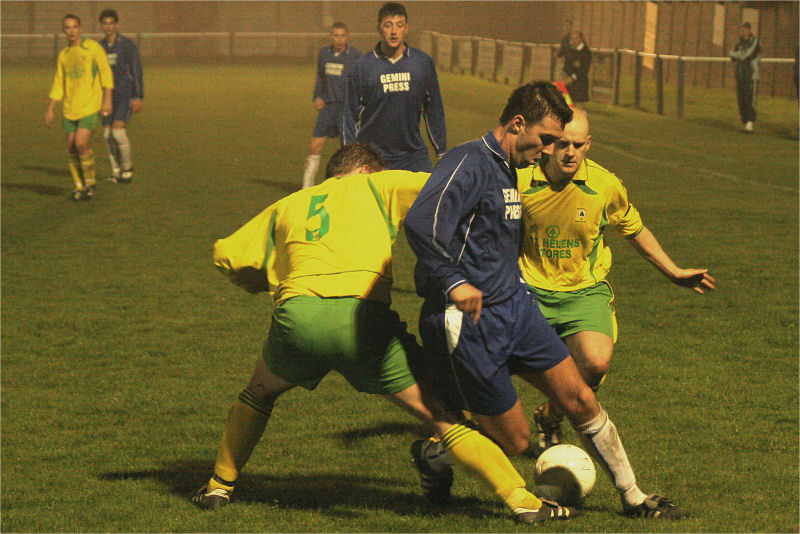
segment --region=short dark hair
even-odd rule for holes
[[[347,25],[345,23],[341,22],[336,22],[332,24],[331,28],[334,29],[343,29],[347,31],[348,29]]]
[[[365,165],[369,167],[370,172],[376,172],[386,169],[386,164],[382,158],[375,149],[368,145],[363,143],[354,142],[346,145],[337,150],[330,158],[326,167],[325,174],[326,178],[337,176],[343,176],[351,173],[360,167]]]
[[[117,12],[113,9],[108,8],[110,9],[106,9],[102,10],[99,16],[99,21],[102,22],[104,18],[108,18],[109,17],[113,18],[114,22],[118,22],[118,17]]]
[[[741,27],[745,27],[750,29],[751,27],[751,23],[746,21],[741,24]]]
[[[572,111],[555,85],[547,81],[535,81],[519,87],[512,92],[500,118],[500,125],[506,125],[515,115],[521,115],[529,125],[539,122],[546,116],[552,116],[556,118],[562,123],[562,127],[572,120]]]
[[[73,14],[66,14],[62,19],[62,24],[68,19],[72,19],[76,20],[79,26],[81,25],[81,21],[79,17]]]
[[[389,16],[403,16],[408,20],[407,12],[405,8],[402,4],[394,2],[386,2],[380,9],[378,15],[378,24],[380,24],[383,19]]]

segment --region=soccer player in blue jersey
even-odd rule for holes
[[[331,28],[331,45],[325,47],[320,50],[318,59],[316,80],[313,97],[313,105],[318,112],[318,116],[312,136],[309,154],[307,157],[303,175],[302,188],[313,187],[319,166],[320,156],[328,137],[339,137],[342,127],[342,106],[347,85],[346,74],[355,60],[362,55],[359,50],[348,45],[348,28],[343,22],[335,22]]]
[[[428,150],[420,131],[420,118],[424,118],[429,139],[439,158],[447,149],[445,117],[434,61],[424,51],[408,46],[405,40],[409,28],[406,10],[401,4],[389,2],[382,6],[378,15],[378,29],[381,40],[374,49],[357,60],[348,76],[348,88],[345,102],[342,144],[358,141],[374,146],[385,160],[390,169],[430,172],[432,168]]]
[[[448,453],[456,447],[469,447],[481,431],[489,436],[509,455],[518,455],[529,448],[530,428],[511,378],[514,373],[544,392],[568,417],[585,447],[606,470],[621,497],[625,514],[649,518],[680,518],[686,515],[663,496],[645,494],[639,487],[614,424],[581,377],[573,358],[545,319],[522,279],[518,261],[522,229],[522,206],[517,184],[517,169],[530,166],[559,139],[573,114],[556,87],[545,81],[522,85],[512,93],[496,127],[479,139],[457,146],[442,158],[406,216],[407,238],[418,259],[415,271],[416,292],[425,299],[420,316],[420,332],[434,386],[446,408],[454,415],[462,410],[470,411],[480,430],[463,421],[442,434],[441,444]],[[532,504],[512,504],[517,514]],[[481,445],[475,440],[474,455],[482,456]],[[555,506],[550,515],[557,515],[565,507]],[[415,464],[426,460],[414,453]]]
[[[114,77],[113,106],[112,115],[103,118],[104,136],[107,144],[112,171],[111,181],[118,183],[130,183],[133,178],[133,169],[130,143],[127,133],[127,126],[132,112],[136,113],[142,110],[142,100],[144,96],[142,66],[137,47],[133,40],[119,33],[117,12],[113,9],[105,9],[100,13],[99,20],[105,36],[100,42],[106,52]]]

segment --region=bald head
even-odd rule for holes
[[[575,109],[571,121],[565,126],[562,137],[554,143],[552,156],[550,155],[544,168],[544,172],[551,181],[559,183],[565,183],[571,180],[581,167],[591,144],[591,137],[589,133],[589,124],[587,115],[583,111]]]

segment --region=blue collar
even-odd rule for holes
[[[498,159],[502,160],[506,167],[510,169],[509,159],[507,154],[505,152],[500,146],[499,142],[493,134],[491,129],[482,139],[485,145]]]
[[[388,60],[381,50],[380,47],[381,42],[379,41],[376,46],[373,50],[373,53],[376,58],[385,58]],[[405,48],[402,54],[403,57],[408,57],[410,54],[410,48],[408,44],[404,42]]]

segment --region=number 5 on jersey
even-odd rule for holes
[[[319,241],[329,230],[329,216],[327,210],[323,204],[328,195],[319,195],[317,196],[312,196],[310,202],[306,225],[306,237],[307,241]]]

